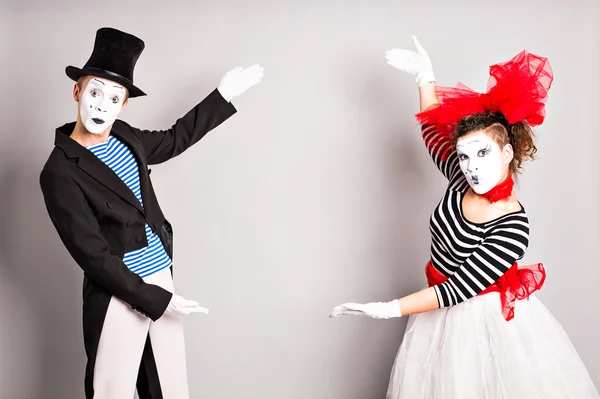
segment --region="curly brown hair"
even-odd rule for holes
[[[502,149],[507,143],[512,146],[514,154],[511,162],[509,168],[511,174],[519,174],[522,163],[526,160],[535,160],[537,149],[534,143],[535,136],[531,127],[525,122],[520,122],[513,124],[509,124],[505,117],[501,113],[495,112],[486,112],[471,115],[461,119],[456,128],[452,140],[453,149],[456,149],[456,144],[459,139],[474,131],[483,131],[492,137]]]

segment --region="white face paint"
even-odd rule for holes
[[[508,160],[499,145],[488,135],[482,131],[471,133],[457,141],[456,149],[459,160],[460,167],[473,191],[478,194],[483,194],[488,192],[498,184],[507,176],[509,159]]]
[[[104,79],[93,77],[88,82],[81,94],[79,111],[81,119],[84,125],[89,132],[95,134],[100,134],[113,124],[120,113],[125,99],[126,92],[125,88],[114,82]]]

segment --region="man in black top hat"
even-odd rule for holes
[[[78,119],[56,129],[55,146],[40,175],[40,183],[48,213],[64,245],[84,272],[83,291],[83,325],[87,364],[85,376],[85,398],[132,398],[136,387],[140,398],[184,399],[189,397],[185,364],[185,353],[180,315],[209,312],[197,303],[175,294],[172,277],[173,239],[172,229],[162,212],[151,183],[149,165],[162,163],[180,154],[236,112],[230,101],[261,80],[264,71],[258,64],[245,69],[235,68],[224,75],[218,88],[166,130],[140,130],[117,119],[131,98],[146,95],[133,82],[134,67],[144,47],[144,42],[133,35],[111,28],[98,29],[92,54],[83,68],[67,67],[66,74],[75,81],[73,96],[78,105]]]

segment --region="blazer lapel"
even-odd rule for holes
[[[73,130],[75,123],[69,123],[57,129],[55,140],[55,145],[63,150],[68,157],[77,159],[77,166],[91,177],[118,195],[124,200],[138,209],[141,213],[145,215],[144,209],[135,195],[113,170],[105,164],[90,151],[69,137],[69,135]]]
[[[131,190],[112,169],[105,164],[92,153],[88,150],[84,148],[84,151],[81,151],[79,159],[77,163],[78,167],[99,182],[118,195],[126,201],[135,207],[145,215],[144,209],[135,195]]]
[[[149,172],[148,174],[146,159],[140,145],[138,140],[132,135],[128,129],[124,128],[119,123],[115,123],[111,131],[112,135],[128,147],[137,162],[139,173],[141,196],[144,204],[149,204],[149,200],[148,196],[149,190],[148,191],[149,183]]]

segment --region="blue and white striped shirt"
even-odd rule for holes
[[[131,153],[128,147],[112,136],[106,142],[86,147],[117,174],[121,179],[132,191],[143,206],[140,183],[138,165],[134,157]],[[151,229],[146,222],[145,229],[148,245],[149,246],[129,252],[124,255],[123,261],[129,269],[137,274],[141,277],[145,277],[171,266],[172,262],[165,250],[158,236]]]

